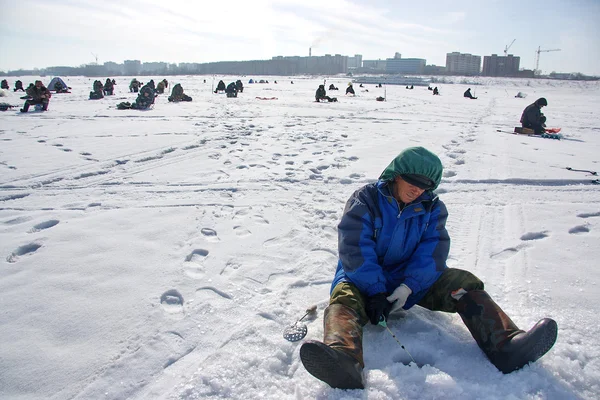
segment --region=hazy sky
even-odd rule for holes
[[[142,61],[193,62],[269,59],[273,56],[307,56],[312,45],[312,55],[335,54],[351,55],[362,54],[364,59],[385,59],[399,52],[405,57],[425,58],[428,64],[445,65],[445,54],[454,51],[479,55],[502,54],[506,45],[517,39],[508,52],[521,57],[521,68],[534,69],[536,48],[562,50],[540,54],[540,69],[544,72],[577,72],[600,75],[600,0],[429,0],[418,1],[386,0],[42,0],[0,0],[0,70],[66,65],[75,66],[95,61],[96,54],[100,63],[111,61],[121,63],[126,59],[137,59]]]

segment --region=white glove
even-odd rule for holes
[[[388,302],[392,303],[392,308],[390,313],[394,312],[400,309],[404,306],[406,302],[408,297],[412,294],[412,290],[405,284],[401,284],[400,286],[395,289],[391,295],[386,298]]]

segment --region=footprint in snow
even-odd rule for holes
[[[577,217],[583,218],[585,219],[593,217],[600,217],[600,212],[595,212],[593,213],[582,213],[577,215]]]
[[[513,256],[519,252],[519,248],[507,248],[499,252],[491,254],[489,258],[499,260],[504,260],[509,258]]]
[[[196,262],[204,260],[204,259],[209,253],[209,251],[204,249],[194,249],[187,257],[186,255],[185,261],[188,262],[192,262],[192,261]]]
[[[218,238],[217,233],[214,229],[208,228],[202,228],[200,231],[204,238],[206,240],[210,242],[216,242],[220,241],[219,236]]]
[[[570,234],[574,234],[589,233],[590,231],[590,230],[587,226],[583,225],[579,225],[572,228],[568,231]]]
[[[539,240],[548,237],[547,232],[548,231],[545,231],[541,232],[530,232],[525,234],[520,237],[520,239],[524,241]]]
[[[14,263],[18,261],[19,257],[32,253],[33,253],[39,249],[42,245],[38,243],[29,243],[29,244],[21,246],[12,252],[12,254],[7,257],[7,261],[10,263]]]
[[[193,279],[202,279],[205,275],[205,268],[203,264],[205,257],[209,254],[208,250],[200,249],[195,249],[185,258],[184,269],[184,273],[189,277]]]
[[[17,217],[3,222],[4,225],[14,225],[19,224],[30,221],[33,218],[29,217]]]
[[[30,233],[40,232],[39,231],[53,227],[59,223],[59,220],[50,220],[34,225],[35,226],[28,231]]]
[[[239,237],[245,237],[251,235],[251,231],[241,226],[234,226],[233,229],[234,229],[234,233]]]
[[[241,208],[236,211],[235,212],[233,218],[242,218],[246,216],[250,212],[250,208]]]
[[[172,289],[165,292],[161,295],[160,301],[164,311],[167,313],[172,315],[183,314],[184,311],[183,308],[184,301],[182,296],[176,289]]]

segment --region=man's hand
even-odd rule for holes
[[[402,308],[405,304],[412,291],[407,285],[403,284],[396,288],[392,294],[385,299],[391,303],[392,303],[391,312],[395,311]]]
[[[382,320],[386,320],[391,308],[391,304],[387,301],[386,297],[386,293],[382,292],[368,298],[367,297],[366,311],[371,323],[376,326]]]

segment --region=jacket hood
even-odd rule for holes
[[[413,174],[422,175],[430,179],[434,184],[430,190],[434,190],[438,187],[442,177],[443,167],[439,158],[433,153],[422,147],[412,147],[404,150],[387,166],[378,179],[388,181],[393,180],[398,176],[405,174]]]

